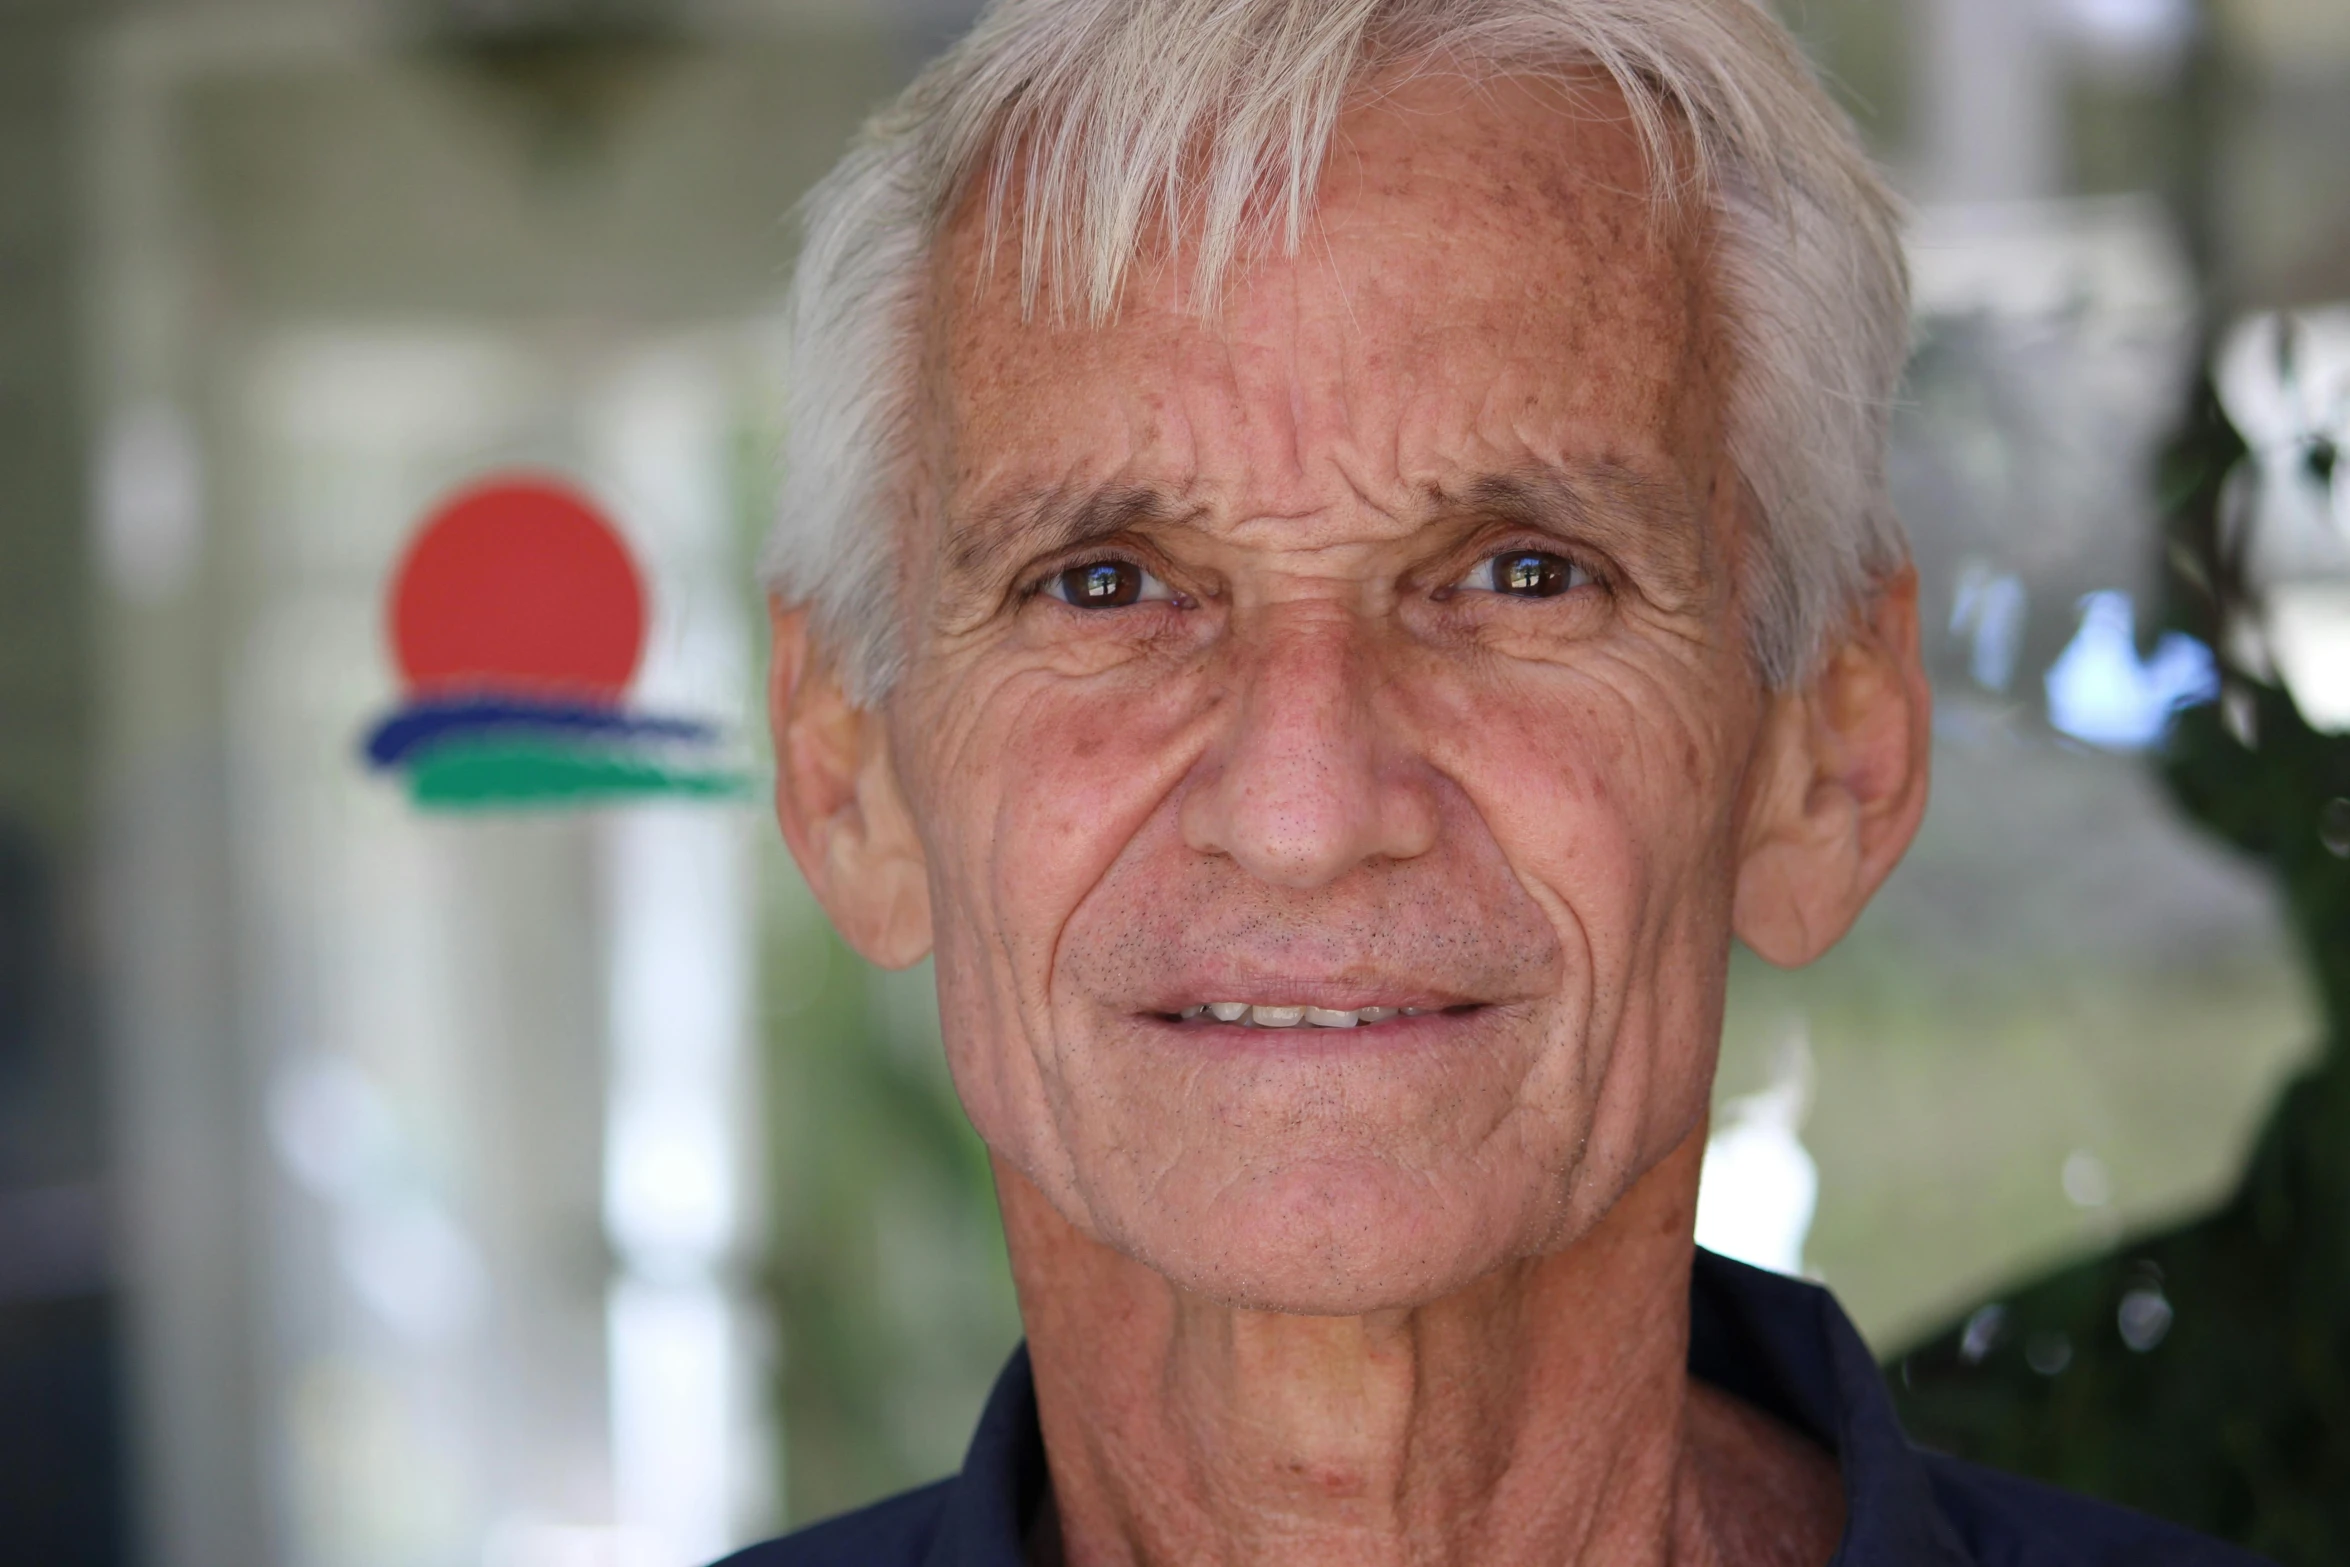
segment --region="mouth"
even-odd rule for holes
[[[1336,1009],[1302,1003],[1279,1002],[1214,1001],[1192,1004],[1175,1011],[1155,1014],[1169,1023],[1221,1025],[1255,1029],[1344,1029],[1376,1027],[1402,1020],[1429,1016],[1463,1014],[1481,1009],[1475,1004],[1452,1006],[1392,1006],[1372,1005],[1349,1009]]]

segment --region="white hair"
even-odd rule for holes
[[[790,308],[791,355],[781,510],[761,564],[769,591],[812,612],[815,634],[860,702],[884,695],[903,665],[893,577],[920,412],[918,373],[936,244],[956,209],[979,190],[988,204],[988,247],[1015,216],[1024,303],[1079,300],[1097,324],[1114,313],[1128,269],[1152,242],[1186,241],[1197,258],[1191,301],[1209,307],[1234,269],[1265,245],[1298,246],[1340,112],[1372,72],[1603,73],[1621,90],[1664,199],[1700,198],[1715,223],[1715,284],[1736,349],[1725,436],[1761,534],[1743,585],[1752,657],[1773,686],[1800,681],[1824,642],[1908,555],[1883,479],[1886,420],[1908,348],[1908,295],[1895,203],[1783,28],[1753,0],[994,0],[964,39],[870,121],[842,163],[809,195]]]

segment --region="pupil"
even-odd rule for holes
[[[1063,574],[1064,592],[1071,603],[1088,607],[1122,607],[1138,601],[1141,584],[1139,571],[1128,563],[1113,561],[1102,561],[1071,568]]]
[[[1504,556],[1498,564],[1501,587],[1508,593],[1531,596],[1553,596],[1565,590],[1565,573],[1563,564],[1557,557],[1535,552],[1526,552]]]

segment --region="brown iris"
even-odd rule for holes
[[[1141,568],[1128,562],[1103,560],[1070,567],[1058,574],[1059,596],[1072,605],[1083,608],[1111,608],[1128,606],[1138,601],[1143,590],[1145,575]]]
[[[1572,584],[1572,568],[1569,562],[1556,555],[1538,551],[1516,551],[1496,557],[1491,565],[1494,590],[1518,596],[1549,597],[1564,593]]]

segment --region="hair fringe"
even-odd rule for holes
[[[762,559],[762,579],[782,600],[811,606],[819,635],[861,701],[877,700],[898,676],[904,654],[888,604],[897,518],[911,505],[921,304],[940,232],[967,200],[984,204],[984,263],[1017,241],[1021,308],[1111,320],[1138,259],[1194,247],[1186,305],[1208,312],[1255,256],[1300,249],[1340,116],[1354,97],[1387,77],[1452,67],[1476,75],[1600,73],[1619,89],[1650,165],[1652,196],[1670,207],[1701,201],[1719,226],[1718,277],[1738,351],[1728,416],[1730,455],[1754,501],[1763,544],[1742,588],[1756,666],[1776,686],[1801,679],[1825,639],[1908,553],[1883,480],[1885,427],[1908,346],[1908,293],[1896,203],[1784,30],[1753,0],[995,0],[961,42],[869,123],[840,165],[805,200],[803,249],[792,286],[783,504]]]

